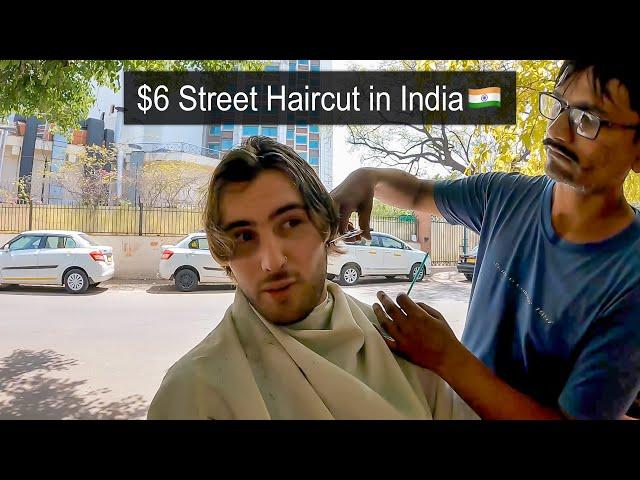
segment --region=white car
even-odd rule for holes
[[[371,243],[363,241],[356,243],[345,243],[339,242],[338,246],[346,250],[345,254],[329,255],[327,271],[329,280],[337,277],[337,282],[346,285],[355,285],[360,277],[371,275],[383,275],[390,278],[400,275],[413,279],[427,253],[414,248],[397,238],[389,234],[377,232],[371,232]],[[419,273],[417,281],[422,281],[426,274],[431,275],[431,259],[428,258],[423,269]]]
[[[198,232],[186,236],[175,245],[163,245],[159,268],[158,276],[163,279],[174,280],[176,288],[180,291],[186,292],[195,290],[199,283],[233,283],[221,266],[215,261],[210,252],[205,232]]]
[[[48,230],[23,232],[6,243],[0,250],[0,284],[51,285],[63,285],[68,293],[85,293],[87,289],[113,277],[115,268],[112,247],[100,245],[85,233],[74,231]]]

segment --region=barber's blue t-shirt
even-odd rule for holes
[[[640,216],[625,230],[602,242],[585,244],[570,243],[559,237],[550,221],[554,181],[546,177],[531,177],[517,174],[489,173],[452,181],[436,182],[434,193],[436,205],[448,222],[465,225],[481,234],[466,326],[462,340],[469,349],[507,383],[545,405],[555,407],[574,418],[611,419],[624,415],[640,391]]]

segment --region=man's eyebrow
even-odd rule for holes
[[[580,102],[582,103],[571,104],[572,107],[578,108],[584,110],[590,111],[605,116],[609,114],[603,110],[595,105],[587,102]],[[553,91],[553,95],[562,100],[566,103],[566,101],[560,92],[557,89]]]
[[[282,206],[277,209],[269,215],[268,219],[272,220],[276,217],[288,211],[296,209],[306,209],[303,205],[297,202],[293,202]],[[250,221],[246,220],[237,220],[223,226],[222,230],[226,232],[235,228],[250,226],[254,226],[255,222]]]
[[[249,226],[256,225],[254,224],[256,223],[245,220],[239,220],[230,223],[222,227],[222,230],[226,232],[235,228]]]

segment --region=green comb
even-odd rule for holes
[[[424,268],[426,261],[429,256],[429,253],[427,252],[419,268],[417,269],[410,286],[407,292],[407,295],[409,295],[419,275],[422,268]]]

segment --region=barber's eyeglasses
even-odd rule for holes
[[[629,125],[621,124],[602,119],[593,113],[580,108],[571,106],[563,100],[547,92],[542,92],[539,96],[539,112],[546,118],[550,120],[554,120],[566,110],[569,110],[569,122],[577,134],[588,139],[592,140],[596,138],[602,126],[611,128],[638,129],[640,125]]]

